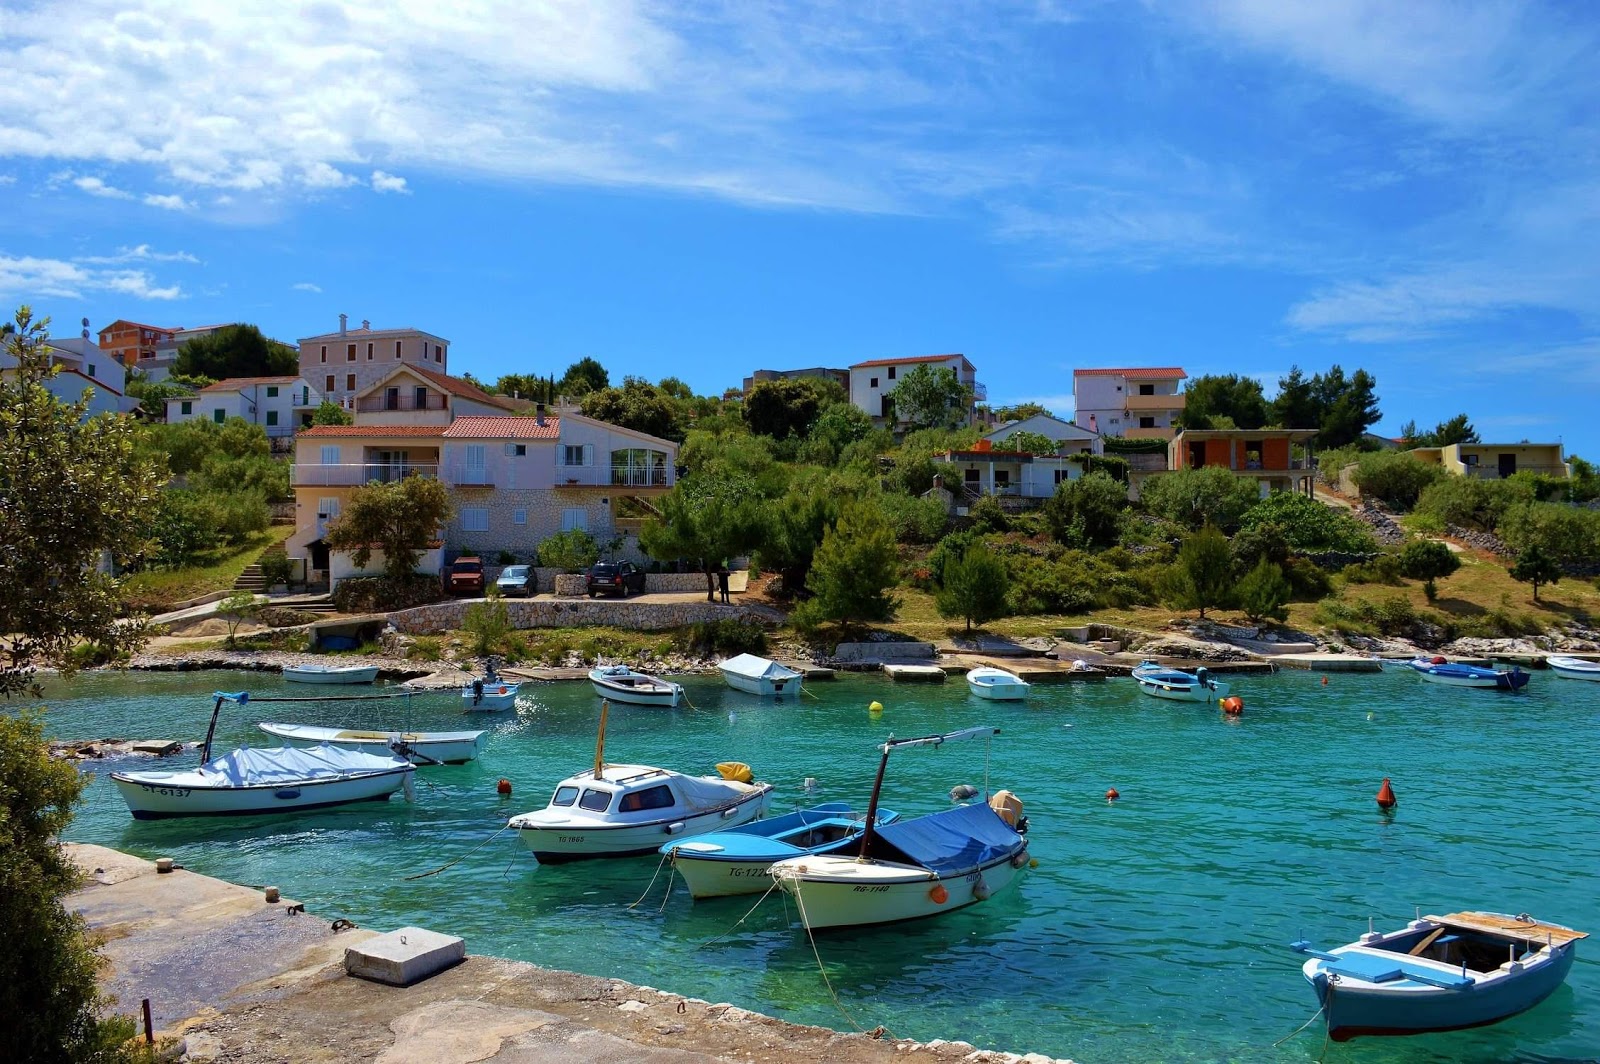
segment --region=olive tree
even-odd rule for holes
[[[369,563],[374,548],[383,551],[385,579],[396,585],[410,581],[422,552],[433,542],[452,511],[448,490],[437,479],[409,476],[390,483],[374,482],[354,491],[345,510],[330,525],[323,539],[330,550],[350,553],[357,568]]]

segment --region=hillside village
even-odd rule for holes
[[[1180,366],[1074,368],[1071,413],[1028,404],[991,407],[977,364],[963,353],[874,358],[838,368],[758,369],[720,395],[698,396],[679,379],[614,381],[594,359],[481,381],[438,333],[339,319],[337,327],[284,344],[239,323],[184,329],[124,321],[48,343],[52,391],[63,403],[85,402],[84,415],[132,418],[168,480],[141,552],[115,561],[133,603],[154,616],[245,593],[262,594],[244,627],[261,646],[304,646],[270,628],[299,629],[316,616],[381,613],[450,599],[449,570],[461,558],[479,558],[488,594],[507,566],[530,566],[535,597],[580,598],[595,561],[626,563],[643,570],[644,599],[679,603],[676,612],[576,614],[574,623],[624,629],[678,627],[717,618],[691,602],[714,594],[718,569],[736,569],[734,611],[749,631],[714,630],[710,641],[759,642],[774,622],[817,657],[842,638],[912,638],[945,645],[990,636],[1047,636],[1086,625],[1214,638],[1219,615],[1255,637],[1375,650],[1391,639],[1429,648],[1464,639],[1539,637],[1552,645],[1584,645],[1596,604],[1600,482],[1592,465],[1555,442],[1481,440],[1464,413],[1390,440],[1371,433],[1380,415],[1377,381],[1364,370],[1287,374],[1272,397],[1250,376],[1188,376]],[[531,641],[515,631],[545,624],[521,608],[475,649],[529,660],[569,654],[571,640]],[[424,515],[380,540],[383,507]],[[439,615],[443,635],[463,627],[460,613]]]

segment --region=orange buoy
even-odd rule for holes
[[[497,784],[497,793],[502,796],[509,796],[512,792],[512,784],[507,778],[500,778]]]
[[[948,892],[943,884],[936,884],[929,892],[929,897],[936,905],[944,905],[948,899]]]
[[[1393,809],[1398,803],[1389,778],[1384,778],[1375,799],[1380,809],[1387,810]]]
[[[1229,696],[1221,700],[1221,706],[1225,713],[1231,715],[1239,715],[1243,713],[1244,705],[1242,698],[1238,696]]]
[[[1115,801],[1120,797],[1119,792],[1114,788],[1109,788],[1106,793],[1105,796],[1108,801]]]
[[[1325,674],[1321,679],[1321,685],[1325,686],[1329,685],[1329,679]]]

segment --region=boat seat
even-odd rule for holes
[[[1468,977],[1438,973],[1413,964],[1405,964],[1401,958],[1393,959],[1358,953],[1336,954],[1322,969],[1329,974],[1375,983],[1385,983],[1405,980],[1446,989],[1455,989],[1471,986],[1475,980]]]

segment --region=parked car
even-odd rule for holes
[[[452,563],[447,573],[446,580],[447,591],[453,594],[483,594],[485,584],[482,559],[475,557],[461,557]]]
[[[586,586],[589,597],[593,598],[598,594],[617,594],[625,598],[630,591],[640,594],[645,589],[646,573],[630,562],[598,562],[588,572]]]
[[[496,581],[497,588],[503,596],[522,596],[535,594],[537,590],[537,572],[531,565],[513,565],[505,567]]]

